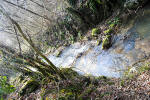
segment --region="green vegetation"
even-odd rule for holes
[[[119,18],[117,17],[115,18],[114,18],[111,20],[107,22],[108,26],[108,29],[104,31],[105,34],[112,33],[114,32],[112,31],[116,31],[114,29],[116,25],[118,25],[120,22]]]
[[[58,85],[56,84],[54,83],[56,82],[52,82],[50,83],[54,85],[49,89],[43,87],[42,90],[41,97],[42,95],[43,99],[45,98],[53,100],[53,99],[64,100],[90,100],[90,95],[95,92],[97,91],[97,87],[100,85],[112,85],[115,83],[110,79],[112,78],[108,78],[104,76],[96,77],[84,76],[80,75],[76,72],[69,68],[65,68],[61,69],[62,71],[66,76],[68,80],[69,81],[64,81],[59,83],[59,90],[56,89],[58,89]],[[107,92],[103,94],[105,95],[103,96],[105,96],[110,93]],[[51,96],[48,96],[48,94],[51,94]],[[99,83],[100,82],[102,83]]]
[[[70,68],[59,68],[59,66],[55,66],[43,52],[46,48],[51,47],[58,48],[63,45],[64,46],[72,44],[77,41],[84,42],[83,37],[88,38],[85,40],[97,39],[97,46],[102,42],[102,50],[109,49],[112,45],[113,36],[117,33],[117,29],[119,26],[121,21],[120,14],[126,14],[130,15],[130,10],[127,8],[135,8],[140,9],[136,6],[142,7],[144,3],[137,0],[137,3],[133,2],[124,3],[128,0],[119,1],[121,0],[64,0],[67,4],[63,13],[59,13],[60,15],[51,26],[48,21],[41,21],[45,22],[42,27],[42,30],[44,25],[49,25],[49,27],[43,34],[41,29],[35,36],[35,33],[31,34],[28,34],[28,30],[24,31],[21,26],[18,20],[17,21],[13,20],[16,19],[10,17],[14,17],[6,13],[0,9],[0,12],[10,21],[13,28],[8,30],[13,30],[18,41],[19,49],[15,50],[12,48],[5,45],[0,45],[0,62],[7,66],[11,66],[12,69],[17,71],[22,74],[19,81],[24,81],[23,86],[17,86],[21,88],[19,93],[16,93],[14,86],[9,84],[6,76],[0,76],[0,99],[3,100],[4,96],[13,92],[15,95],[18,94],[19,98],[27,99],[32,100],[30,97],[39,90],[41,92],[38,92],[43,100],[47,99],[54,100],[89,100],[97,98],[105,100],[109,98],[118,96],[119,97],[114,99],[121,99],[122,91],[119,86],[124,87],[127,85],[126,79],[122,78],[121,80],[114,78],[110,78],[103,76],[98,77],[90,76],[86,76],[80,75],[76,72]],[[138,74],[146,71],[150,71],[149,63],[137,68],[137,72],[132,73],[130,69],[123,74],[125,74],[125,78],[132,79]],[[36,15],[47,19],[49,16],[46,15],[42,16],[31,11],[27,10]],[[24,50],[21,47],[25,45],[29,46],[29,50]],[[62,50],[56,53],[56,57],[60,57]],[[21,8],[21,9],[26,10],[26,9],[16,5],[9,2],[11,4]],[[106,22],[110,16],[112,16],[110,21]],[[48,10],[45,5],[43,9]],[[89,50],[92,49],[93,45],[91,45]],[[36,2],[33,2],[37,5],[40,5]],[[28,80],[28,81],[24,79],[25,76]],[[118,91],[118,94],[114,94]],[[79,58],[80,55],[76,57]],[[33,100],[35,99],[33,95]],[[37,70],[35,71],[31,69]],[[35,42],[38,41],[38,43]]]
[[[107,22],[110,28],[113,28],[114,26],[119,24],[120,22],[119,18],[117,17],[115,17],[115,18]]]
[[[3,96],[11,93],[15,91],[15,90],[14,86],[9,84],[8,81],[7,77],[5,76],[0,76],[0,100],[3,100]]]
[[[92,36],[96,36],[96,35],[100,34],[100,29],[96,28],[93,28],[92,31]]]
[[[106,36],[103,41],[102,44],[102,49],[109,49],[107,48],[111,47],[112,43],[111,42],[111,35],[106,35]]]
[[[104,31],[105,34],[109,34],[114,31],[112,29],[108,29]]]
[[[150,71],[150,63],[148,62],[144,63],[143,62],[142,66],[134,67],[132,66],[128,68],[129,69],[125,71],[123,77],[123,78],[127,78],[131,79],[135,78],[136,75],[140,75],[142,73],[146,71]]]

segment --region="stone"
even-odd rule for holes
[[[106,49],[110,48],[112,44],[111,41],[112,36],[110,35],[106,35],[102,43],[102,48],[103,50]]]
[[[92,36],[95,36],[100,33],[100,29],[96,28],[93,28],[92,31]]]

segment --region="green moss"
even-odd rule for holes
[[[61,96],[57,99],[60,100],[68,100],[63,96]]]
[[[75,94],[71,92],[68,92],[66,95],[67,100],[74,100]]]
[[[111,28],[112,28],[116,25],[113,23],[108,26]]]
[[[111,81],[108,81],[107,84],[110,85],[114,85],[115,83]]]
[[[113,30],[112,29],[108,29],[103,32],[106,34],[111,33]]]
[[[86,100],[84,99],[89,100],[90,100],[89,95],[94,91],[96,91],[96,89],[94,85],[90,84],[89,87],[86,88],[83,93],[80,94],[78,98],[80,99],[78,100]]]
[[[101,80],[106,80],[109,79],[105,76],[100,76],[96,79]]]
[[[107,49],[112,46],[110,45],[112,44],[111,41],[111,35],[106,35],[106,36],[103,41],[102,44],[102,49]]]
[[[111,92],[104,92],[106,93],[101,93],[99,96],[99,98],[103,98],[104,96],[108,96],[112,94]]]
[[[70,68],[62,68],[61,70],[62,74],[64,74],[67,78],[71,79],[80,75],[75,71]]]
[[[6,76],[0,76],[0,100],[1,100],[1,96],[9,94],[15,91],[15,90],[14,86],[8,83],[8,80]]]
[[[125,71],[123,77],[125,78],[132,79],[137,75],[142,73],[146,71],[150,71],[150,65],[149,67],[150,64],[148,63],[144,63],[143,65],[139,66],[137,66],[139,67],[135,69],[135,72],[132,72],[131,68],[132,70],[133,66],[129,67],[128,70]]]
[[[150,69],[149,65],[150,65],[149,63],[144,63],[146,64],[142,64],[144,65],[138,68],[138,72],[141,73],[145,71],[149,71]]]
[[[125,82],[126,81],[122,79],[120,83],[121,86],[124,86]]]
[[[75,94],[71,92],[69,92],[64,95],[66,96],[62,95],[57,99],[60,100],[75,100]]]
[[[96,28],[93,28],[92,31],[92,36],[95,36],[100,33],[100,29]]]
[[[101,40],[97,40],[97,45],[100,45],[102,41]]]
[[[97,3],[102,4],[102,1],[100,0],[96,0]]]
[[[72,34],[69,38],[69,41],[72,45],[75,41],[75,38]]]

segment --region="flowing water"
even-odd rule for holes
[[[96,41],[88,41],[84,43],[77,43],[73,44],[70,46],[65,48],[59,57],[57,57],[52,54],[49,55],[49,59],[57,66],[67,67],[71,67],[75,69],[77,71],[82,74],[88,74],[92,75],[97,76],[103,75],[111,77],[118,77],[122,76],[123,72],[123,71],[136,62],[141,60],[149,56],[150,54],[150,14],[145,14],[145,15],[137,19],[134,24],[133,27],[127,29],[123,29],[126,31],[121,33],[114,37],[113,44],[111,48],[107,50],[102,50],[100,44],[98,47]]]
[[[122,32],[114,37],[113,42],[113,44],[111,48],[107,50],[102,50],[100,45],[97,46],[97,42],[95,41],[87,41],[84,43],[80,43],[78,42],[69,46],[64,49],[59,57],[54,56],[54,54],[51,54],[48,56],[51,61],[57,66],[67,67],[71,67],[75,70],[82,74],[90,74],[95,76],[106,75],[104,76],[115,77],[120,77],[125,69],[126,69],[131,65],[138,61],[147,57],[150,55],[150,12],[149,8],[145,10],[145,15],[137,19],[131,28],[123,29],[126,30]],[[17,7],[16,8],[13,6],[7,3],[2,0],[0,0],[4,9],[7,11],[12,15],[17,15],[13,17],[17,20],[21,19],[19,18],[25,19],[27,19],[20,23],[22,23],[26,28],[30,30],[34,33],[38,32],[43,29],[44,26],[47,26],[47,24],[43,26],[43,20],[42,18],[28,12],[24,11],[24,10]],[[17,47],[17,42],[14,35],[7,34],[3,32],[2,27],[3,25],[5,27],[7,20],[2,20],[4,16],[0,16],[0,27],[0,43],[4,43],[6,45],[10,46]],[[34,3],[33,2],[32,4],[30,0],[26,0],[28,1],[30,5],[25,5],[24,7],[34,11],[35,12],[41,15],[43,15],[43,8],[37,7],[38,5]],[[11,2],[15,3],[25,3],[23,2],[18,2],[18,0],[10,0]],[[53,17],[49,15],[49,19]],[[30,27],[34,24],[34,27]],[[48,0],[48,1],[52,1],[53,0]],[[54,8],[53,6],[50,8]],[[49,12],[48,10],[48,14],[50,14]],[[25,4],[27,4],[26,1]],[[34,8],[32,9],[29,8]]]

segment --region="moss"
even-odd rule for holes
[[[114,85],[115,83],[111,81],[108,81],[107,84],[110,85]]]
[[[97,40],[97,45],[100,45],[102,41],[101,40]]]
[[[63,96],[62,96],[57,99],[59,100],[68,100]]]
[[[75,100],[75,95],[71,92],[69,92],[64,95],[66,96],[61,96],[57,99],[60,100]]]
[[[105,82],[104,83],[104,85],[108,84],[109,85],[113,85],[114,83],[111,79],[106,77],[107,76],[101,76],[96,79],[99,81]]]
[[[100,33],[100,29],[96,28],[93,28],[92,31],[92,36],[95,36]]]
[[[71,79],[80,75],[75,71],[70,68],[62,68],[61,70],[62,74],[64,74],[67,78]]]
[[[74,100],[75,94],[71,92],[68,92],[66,95],[66,99],[69,100]]]
[[[87,87],[84,91],[84,92],[79,95],[79,100],[90,100],[89,95],[94,91],[96,91],[96,89],[94,85],[90,84],[89,87]]]
[[[113,32],[113,30],[112,29],[108,29],[103,32],[106,34]]]
[[[149,67],[150,64],[148,63],[144,63],[143,65],[139,66],[137,67],[139,68],[133,69],[133,72],[132,69],[133,68],[135,67],[131,66],[128,68],[129,69],[125,71],[123,75],[124,78],[132,79],[136,77],[135,76],[142,73],[146,71],[149,71],[150,69],[150,65]]]
[[[111,42],[111,37],[113,36],[109,35],[106,35],[106,36],[103,41],[102,44],[102,49],[106,49],[110,48],[112,43]]]
[[[101,80],[106,80],[109,79],[105,76],[100,76],[96,79]]]
[[[120,83],[121,86],[124,86],[125,82],[126,81],[122,79]]]
[[[104,92],[106,93],[101,93],[99,96],[99,98],[103,98],[105,96],[111,95],[113,93],[109,92]]]
[[[29,80],[31,81],[27,81],[23,87],[21,88],[20,95],[22,96],[26,94],[34,92],[37,88],[38,90],[39,84],[38,82],[34,80]]]
[[[66,100],[75,100],[73,99],[78,96],[76,95],[82,90],[78,89],[80,88],[75,85],[71,85],[69,86],[64,88],[60,90],[60,94],[59,92],[61,98],[65,99]],[[79,84],[78,83],[78,85],[79,85]]]
[[[150,69],[149,65],[150,65],[149,63],[144,63],[146,64],[142,64],[144,65],[138,68],[138,72],[141,73],[145,71],[149,71]]]
[[[108,26],[111,28],[112,28],[116,25],[113,23]]]
[[[75,37],[72,35],[70,35],[69,40],[69,41],[72,45],[75,41]]]

